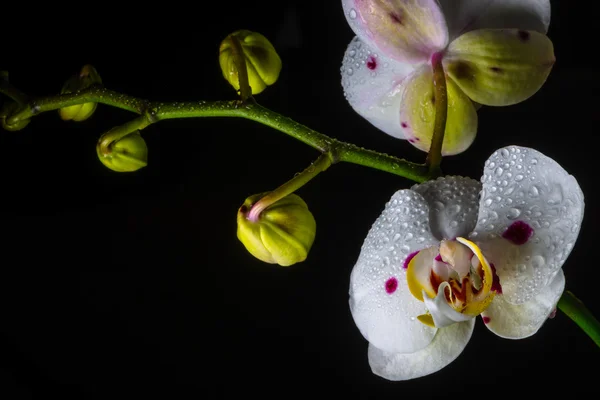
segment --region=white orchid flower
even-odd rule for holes
[[[550,20],[550,0],[342,0],[343,9],[350,26],[357,36],[352,40],[344,56],[342,67],[342,84],[347,100],[356,112],[382,131],[397,138],[406,139],[419,149],[429,152],[435,115],[432,61],[441,57],[447,81],[448,109],[446,131],[442,149],[442,155],[453,155],[466,150],[474,140],[477,129],[476,107],[480,105],[501,106],[515,104],[528,98],[538,91],[545,81],[555,61],[553,46],[546,34]]]
[[[564,289],[565,279],[561,268],[577,239],[584,210],[584,197],[576,179],[553,160],[533,149],[511,146],[495,151],[486,162],[481,182],[465,177],[442,177],[395,193],[367,235],[350,280],[350,308],[356,325],[369,343],[368,360],[374,373],[390,380],[406,380],[431,374],[451,363],[464,349],[471,336],[476,315],[481,315],[486,327],[499,336],[512,339],[521,339],[535,334],[553,311]]]

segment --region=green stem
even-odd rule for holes
[[[445,73],[443,69],[441,53],[437,53],[432,56],[433,78],[435,101],[435,115],[433,135],[429,152],[426,161],[429,168],[429,172],[432,177],[439,176],[441,173],[440,165],[442,160],[442,148],[444,136],[446,128],[447,114],[447,91]]]
[[[324,171],[332,165],[333,159],[330,152],[326,152],[321,154],[318,159],[302,172],[298,174],[293,178],[268,194],[263,197],[253,205],[248,214],[248,221],[257,222],[262,211],[276,202],[299,189],[320,173]]]
[[[565,291],[559,301],[557,307],[570,318],[594,341],[596,345],[600,347],[600,323],[577,297],[571,291]]]
[[[241,99],[244,103],[252,94],[251,88],[249,84],[248,72],[247,71],[246,62],[241,44],[238,38],[234,35],[230,35],[229,39],[231,42],[231,48],[235,66],[237,70],[240,89],[240,93]]]
[[[252,102],[243,103],[239,101],[193,102],[162,103],[149,101],[118,93],[104,88],[92,87],[79,92],[34,99],[6,117],[6,121],[12,125],[20,121],[27,120],[40,113],[59,109],[68,106],[92,102],[104,104],[136,113],[145,115],[148,124],[162,120],[171,119],[209,117],[239,117],[255,121],[278,130],[322,152],[330,152],[333,162],[348,162],[387,172],[418,182],[424,182],[431,177],[427,165],[415,163],[389,155],[366,149],[328,137],[293,120]]]

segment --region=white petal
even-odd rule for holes
[[[564,290],[565,284],[564,273],[560,269],[557,274],[549,285],[544,288],[538,295],[526,303],[519,305],[514,305],[505,301],[502,295],[496,296],[489,307],[482,314],[487,327],[489,329],[500,337],[511,339],[521,339],[531,336],[537,332],[555,308]]]
[[[457,322],[463,322],[474,318],[470,316],[462,314],[453,309],[448,303],[445,296],[445,290],[451,286],[446,282],[442,282],[438,288],[438,292],[435,298],[429,298],[424,291],[423,293],[424,301],[433,319],[434,323],[437,328],[444,328],[456,323]]]
[[[483,184],[477,226],[469,238],[479,244],[484,254],[495,267],[499,277],[505,300],[514,304],[522,304],[539,294],[561,267],[570,253],[579,233],[584,209],[584,197],[576,179],[570,175],[555,161],[535,150],[522,147],[510,146],[496,151],[486,162],[482,180]],[[531,236],[514,235],[524,230],[513,228],[522,226],[528,229]]]
[[[479,204],[479,193],[482,185],[477,181],[471,178],[456,176],[446,176],[414,186],[411,189],[421,194],[428,203],[429,209],[430,228],[434,236],[439,239],[453,239],[459,236],[465,236],[474,229],[477,219]]]
[[[448,33],[443,13],[437,0],[342,0],[344,14],[351,28],[360,39],[371,47],[376,48],[390,57],[402,62],[415,63],[428,61],[433,54],[444,49],[448,43]]]
[[[475,22],[489,6],[493,0],[438,0],[443,10],[448,28],[450,41],[462,34],[464,30]]]
[[[402,84],[406,77],[416,69],[414,65],[399,62],[387,57],[371,48],[356,37],[351,42],[345,53],[341,69],[343,90],[346,98],[355,111],[379,129],[388,134],[401,139],[405,138],[400,122],[400,105],[403,89]]]
[[[474,318],[468,321],[454,324],[445,328],[439,329],[432,342],[425,348],[416,352],[406,354],[386,352],[377,348],[371,344],[368,351],[368,357],[373,373],[386,379],[394,381],[399,381],[413,379],[431,374],[445,367],[457,358],[465,348],[471,337],[474,327]]]
[[[436,330],[419,322],[416,317],[426,312],[425,305],[413,297],[408,288],[404,266],[407,256],[419,250],[437,244],[429,229],[427,204],[420,194],[408,190],[401,190],[394,194],[381,215],[375,222],[364,241],[359,258],[352,272],[350,280],[350,309],[357,327],[369,342],[384,350],[395,352],[412,352],[425,347],[431,342]],[[395,279],[397,283],[396,289],[389,294],[386,285],[391,280]]]
[[[550,0],[493,0],[491,4],[474,20],[464,30],[464,32],[479,29],[514,29],[531,30],[546,34],[550,23],[551,9]]]

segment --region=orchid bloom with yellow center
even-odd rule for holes
[[[577,181],[553,160],[533,149],[510,146],[495,151],[486,162],[481,182],[465,177],[442,177],[395,193],[367,235],[350,279],[350,309],[357,327],[369,343],[368,360],[374,373],[390,380],[406,380],[434,373],[457,358],[471,338],[476,315],[481,315],[486,327],[503,338],[520,339],[534,335],[555,309],[564,289],[565,279],[561,269],[577,238],[583,216],[584,198]]]
[[[441,58],[447,81],[448,111],[442,155],[460,154],[471,145],[476,135],[478,119],[476,109],[479,105],[500,106],[516,104],[535,94],[544,83],[555,61],[553,46],[546,34],[550,20],[550,0],[342,0],[343,9],[350,26],[357,36],[351,42],[344,56],[342,68],[342,85],[347,99],[355,111],[379,129],[395,137],[407,140],[422,151],[429,151],[435,116],[435,102],[432,63]]]

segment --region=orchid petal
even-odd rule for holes
[[[378,49],[387,56],[402,62],[415,63],[428,61],[433,54],[444,49],[448,42],[448,34],[443,13],[436,0],[341,0],[345,15],[351,28],[361,40]]]
[[[346,98],[355,111],[379,129],[388,134],[401,139],[405,137],[401,127],[399,113],[402,91],[402,83],[407,76],[415,70],[413,65],[399,62],[384,56],[368,46],[356,36],[351,42],[344,55],[341,71],[342,75],[342,84]]]
[[[504,300],[514,304],[523,304],[538,295],[562,266],[571,251],[579,233],[584,210],[584,196],[575,178],[567,173],[557,162],[535,150],[523,147],[511,146],[496,150],[485,163],[484,173],[481,179],[483,184],[477,225],[469,238],[478,244],[490,263],[494,264],[501,283]]]
[[[449,40],[450,42],[459,36],[471,27],[485,12],[494,0],[438,0],[445,16],[446,21],[449,33]],[[509,25],[505,28],[511,28]]]
[[[368,341],[383,350],[394,352],[414,352],[427,346],[433,338],[436,330],[421,323],[415,317],[426,312],[424,304],[413,297],[407,286],[406,273],[404,265],[415,252],[438,243],[429,230],[428,211],[427,204],[421,195],[409,190],[402,190],[395,193],[367,235],[350,279],[350,309],[357,327]]]
[[[431,145],[435,116],[433,74],[430,66],[425,65],[411,75],[404,83],[404,91],[400,107],[400,123],[409,142],[419,149],[428,152]],[[465,151],[472,143],[475,137],[477,129],[477,114],[471,101],[452,81],[447,80],[447,96],[448,102],[446,128],[442,149],[442,155],[453,155]]]
[[[553,43],[544,35],[536,32],[513,29],[483,29],[466,33],[451,43],[443,62],[446,70],[451,78],[470,99],[484,105],[504,106],[518,103],[530,97],[538,91],[546,80],[555,61]]]
[[[432,267],[435,257],[438,253],[438,249],[437,246],[432,246],[418,252],[409,263],[406,273],[408,289],[414,297],[420,301],[423,301],[424,297],[424,293],[431,297],[435,297],[436,293],[436,288],[434,288],[431,281]]]
[[[531,336],[536,333],[555,309],[558,302],[564,290],[565,284],[565,279],[563,271],[560,269],[549,285],[544,288],[539,294],[529,301],[520,305],[514,305],[505,301],[502,296],[496,296],[492,303],[482,315],[487,328],[500,337],[511,339],[521,339]]]
[[[408,380],[428,375],[438,371],[454,361],[463,351],[470,339],[474,328],[474,318],[470,320],[452,325],[438,330],[432,342],[422,350],[406,354],[389,352],[379,349],[373,345],[369,344],[368,357],[373,373],[386,379],[394,381]]]
[[[531,30],[542,33],[546,33],[550,24],[551,8],[549,0],[495,0],[466,27],[465,31],[480,29],[512,29]],[[441,0],[442,8],[446,2],[454,3],[454,0]],[[475,2],[480,0],[471,0],[468,2]]]
[[[438,239],[451,239],[461,236],[465,236],[473,230],[477,221],[479,202],[479,193],[481,189],[481,183],[468,177],[452,176],[445,176],[420,184],[414,185],[411,189],[421,194],[428,203],[430,227],[432,234]]]

